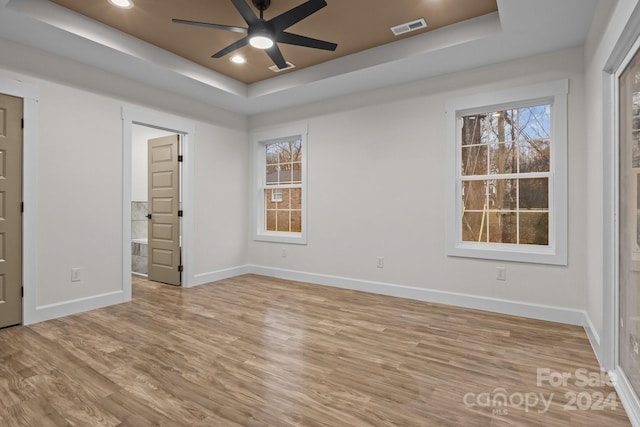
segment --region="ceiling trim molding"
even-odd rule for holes
[[[472,19],[330,61],[248,85],[221,74],[46,0],[0,0],[0,37],[29,46],[142,83],[167,90],[213,106],[237,113],[251,115],[280,110],[364,91],[381,88],[514,59],[559,50],[584,44],[598,0],[536,0],[534,8],[528,0],[498,0],[498,12]],[[542,19],[546,25],[533,27],[526,23]]]

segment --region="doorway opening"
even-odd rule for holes
[[[123,108],[123,298],[125,302],[131,300],[132,275],[174,285],[189,287],[191,282],[191,272],[189,255],[191,227],[193,214],[191,196],[192,181],[190,174],[193,160],[190,155],[194,132],[192,123],[176,117],[149,112]]]
[[[181,286],[181,250],[180,215],[182,211],[181,188],[181,135],[152,127],[135,124],[132,127],[132,160],[131,243],[132,257],[131,270],[132,274],[146,277],[150,280],[177,286]]]

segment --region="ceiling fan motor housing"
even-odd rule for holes
[[[270,5],[271,1],[272,0],[252,0],[253,5],[259,10],[262,11],[266,10]]]
[[[248,34],[249,38],[257,36],[263,36],[268,37],[275,40],[275,30],[273,24],[261,19],[248,29]]]

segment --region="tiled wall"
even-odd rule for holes
[[[147,263],[148,257],[147,244],[135,240],[140,239],[147,240],[147,228],[148,224],[147,213],[148,213],[147,202],[136,201],[132,201],[132,222],[131,226],[132,242],[132,272],[142,274],[147,274]]]
[[[131,229],[132,239],[147,239],[147,230],[148,222],[147,215],[148,213],[147,202],[133,201],[132,204],[132,225]]]

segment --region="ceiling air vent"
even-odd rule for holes
[[[392,27],[391,26],[391,30],[396,36],[427,27],[427,24],[423,18],[402,24]]]
[[[286,62],[287,67],[283,69],[280,69],[275,65],[268,67],[271,71],[275,72],[279,72],[289,70],[296,67],[295,66],[295,65],[287,61]]]

